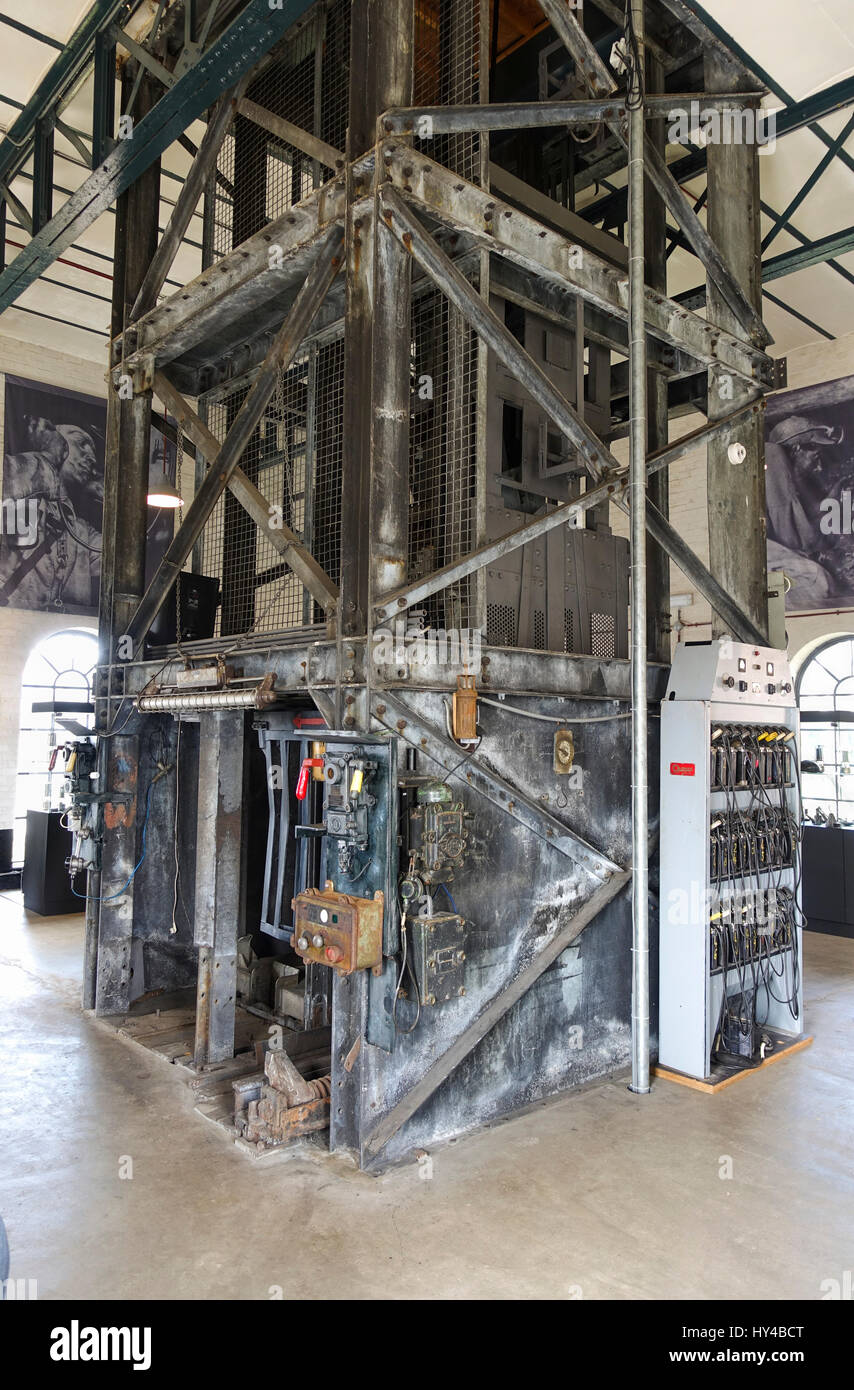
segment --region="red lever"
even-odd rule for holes
[[[306,799],[311,769],[323,766],[323,758],[305,758],[302,763],[296,789],[296,798],[301,801]]]

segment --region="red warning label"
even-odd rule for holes
[[[679,776],[694,777],[696,774],[696,766],[692,763],[685,763],[671,762],[670,767],[670,774],[674,776]]]

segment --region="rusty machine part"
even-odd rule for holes
[[[266,1053],[263,1081],[258,1077],[242,1079],[233,1083],[235,1100],[235,1127],[241,1139],[262,1149],[287,1144],[304,1135],[326,1128],[329,1123],[331,1078],[329,1074],[310,1081],[303,1077],[287,1054],[280,1050],[271,1050]]]
[[[414,970],[421,1006],[434,1007],[465,996],[466,958],[466,921],[458,914],[443,913],[430,916],[415,916],[408,923],[411,934]]]
[[[477,727],[477,701],[478,697],[474,675],[459,674],[457,687],[453,695],[452,726],[454,738],[461,743],[476,742],[478,738]]]
[[[456,801],[448,785],[440,781],[429,781],[418,788],[415,805],[410,811],[410,846],[413,870],[426,887],[451,882],[454,877],[454,871],[462,866],[467,848],[469,816],[462,802]]]
[[[309,889],[293,900],[294,928],[291,945],[306,963],[329,965],[343,975],[366,969],[380,970],[382,966],[382,953],[384,893],[377,889],[372,899],[336,892],[332,882],[328,880],[324,889]]]

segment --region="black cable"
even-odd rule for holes
[[[632,0],[626,0],[625,25],[625,35],[627,47],[627,83],[626,104],[628,111],[637,111],[643,107],[645,99],[645,78],[635,26],[632,8]]]

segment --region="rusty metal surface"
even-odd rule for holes
[[[382,966],[384,893],[378,889],[370,899],[335,891],[330,880],[323,889],[309,889],[293,900],[294,930],[290,943],[305,962],[326,965],[343,974],[349,974],[356,970],[374,969]]]

